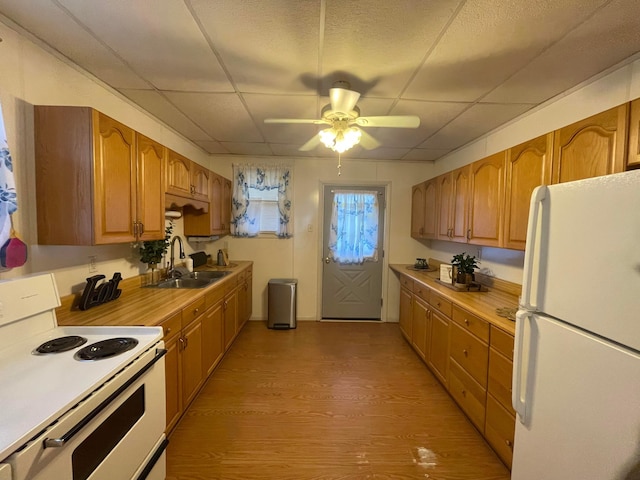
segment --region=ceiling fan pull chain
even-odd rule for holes
[[[341,176],[341,153],[339,153],[338,156],[339,160],[338,165],[338,176]]]

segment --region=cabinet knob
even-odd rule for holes
[[[471,229],[468,229],[467,232],[467,239],[471,239]]]
[[[139,222],[139,235],[143,235],[144,233],[144,224],[141,222]]]
[[[505,440],[505,444],[509,447],[511,448],[512,446],[512,442],[509,440]]]
[[[466,358],[468,355],[468,351],[465,349],[463,349],[463,353]]]
[[[442,305],[441,304],[440,302],[437,302],[436,305],[438,308]]]
[[[199,308],[195,308],[194,310],[194,314],[195,314],[197,315],[199,311]]]
[[[466,319],[465,317],[464,321],[465,325],[467,325],[468,327],[469,323],[468,319]]]
[[[466,390],[462,390],[462,396],[466,398]]]
[[[171,332],[171,328],[169,327],[168,326],[165,330],[165,335],[170,333]]]

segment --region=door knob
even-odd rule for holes
[[[329,264],[330,262],[330,258],[327,256],[324,260],[326,264]]]

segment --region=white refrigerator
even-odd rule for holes
[[[513,380],[513,404],[517,413],[512,472],[512,480],[640,480],[640,170],[568,183],[538,187],[532,194],[520,309],[517,314]]]

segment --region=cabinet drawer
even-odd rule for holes
[[[484,431],[485,415],[486,391],[454,361],[450,361],[449,380],[448,384],[450,393],[454,399],[460,406],[481,433]]]
[[[225,294],[225,290],[222,286],[218,286],[208,291],[205,295],[205,301],[207,310],[222,300]]]
[[[433,308],[437,310],[449,318],[451,318],[452,312],[452,303],[444,297],[433,290],[430,294],[430,299],[429,303],[431,304]]]
[[[160,325],[163,329],[163,338],[165,342],[171,339],[180,332],[181,328],[181,323],[182,313],[178,312],[162,321]]]
[[[182,328],[186,327],[194,320],[200,315],[204,313],[205,309],[205,297],[203,296],[198,299],[194,301],[186,307],[182,309]]]
[[[424,301],[429,302],[431,289],[430,289],[424,285],[418,282],[414,281],[413,286],[413,293]]]
[[[490,345],[506,357],[511,360],[513,360],[514,341],[514,336],[501,330],[502,329],[497,328],[492,325],[491,328],[491,338]]]
[[[508,412],[489,394],[486,402],[486,420],[484,436],[498,455],[507,466],[511,469],[513,452],[515,425],[515,417]]]
[[[457,305],[453,305],[452,309],[453,311],[453,320],[465,329],[471,332],[482,340],[487,343],[489,342],[489,326],[488,322],[473,314],[463,309]]]
[[[450,356],[463,368],[485,389],[487,385],[488,357],[488,346],[479,339],[461,327],[456,323],[452,323],[451,332],[451,339]]]
[[[502,405],[506,409],[514,416],[515,412],[512,407],[512,377],[513,365],[512,361],[496,351],[492,346],[489,352],[488,390]]]
[[[401,285],[411,291],[413,291],[414,282],[413,281],[410,277],[401,274],[400,277],[400,281]]]

